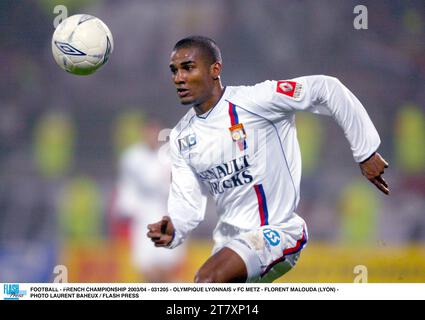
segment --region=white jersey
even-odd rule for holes
[[[151,223],[150,219],[154,220],[156,219],[160,220],[167,211],[166,205],[163,200],[168,198],[170,175],[170,165],[164,161],[159,161],[158,152],[149,148],[143,144],[136,144],[127,149],[122,156],[120,163],[120,176],[118,188],[117,206],[120,211],[121,215],[136,218],[148,217],[144,219]],[[146,233],[148,231],[142,230]]]
[[[154,268],[158,266],[163,268],[168,265],[171,269],[176,264],[180,263],[184,257],[186,249],[182,246],[172,251],[156,248],[146,235],[148,230],[147,225],[153,221],[157,221],[167,214],[166,201],[168,196],[170,176],[170,163],[166,162],[166,158],[159,162],[158,152],[149,148],[143,144],[138,144],[131,147],[123,154],[120,164],[120,175],[117,189],[116,208],[120,216],[131,218],[131,241],[132,251],[131,251],[133,263],[143,271]]]
[[[342,128],[350,144],[355,161],[360,162],[366,159],[377,150],[380,143],[379,135],[360,101],[336,78],[318,75],[302,77],[291,80],[267,81],[251,86],[226,87],[222,96],[215,106],[203,115],[195,115],[193,108],[187,113],[172,131],[170,137],[170,148],[172,164],[172,180],[168,203],[168,211],[175,228],[175,236],[169,248],[179,245],[186,237],[204,218],[207,196],[208,192],[214,197],[219,220],[216,231],[227,227],[239,230],[252,230],[264,225],[274,225],[282,223],[304,223],[295,213],[300,197],[301,159],[295,124],[295,111],[303,111],[332,116]]]

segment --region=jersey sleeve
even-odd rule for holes
[[[362,104],[353,93],[336,78],[322,75],[315,75],[296,78],[295,79],[278,81],[266,81],[258,84],[252,87],[251,98],[267,117],[273,120],[278,120],[289,113],[297,111],[304,111],[333,117],[343,130],[346,137],[350,144],[353,155],[356,162],[360,162],[366,159],[377,150],[381,142],[378,133],[366,111]]]
[[[170,152],[172,164],[172,180],[170,188],[168,203],[168,211],[175,229],[175,233],[172,241],[168,247],[173,248],[181,244],[186,238],[190,232],[198,226],[200,222],[204,220],[207,201],[207,194],[205,190],[202,186],[196,174],[180,153],[177,142],[176,136],[173,130],[170,136]]]

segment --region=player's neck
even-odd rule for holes
[[[224,88],[221,83],[220,80],[215,87],[214,85],[214,88],[211,95],[207,100],[200,104],[194,105],[193,107],[197,115],[201,115],[204,114],[214,107],[218,102],[221,98],[224,92]]]

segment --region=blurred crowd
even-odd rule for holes
[[[140,140],[140,130],[153,119],[159,119],[167,129],[172,127],[188,109],[179,105],[170,79],[168,67],[170,51],[177,40],[192,33],[213,37],[222,49],[224,64],[223,81],[225,85],[253,84],[268,79],[286,79],[309,74],[325,74],[337,77],[362,101],[382,138],[381,153],[391,164],[386,177],[391,189],[390,196],[382,195],[361,176],[342,131],[331,119],[302,114],[296,116],[303,159],[303,176],[299,212],[308,222],[312,240],[357,244],[376,244],[395,245],[425,242],[425,4],[424,0],[362,1],[368,10],[368,30],[356,30],[353,26],[355,1],[313,0],[298,1],[188,0],[177,1],[155,0],[104,0],[35,0],[23,1],[1,0],[0,8],[0,281],[50,281],[51,267],[60,262],[63,246],[70,243],[84,246],[95,242],[121,239],[126,232],[114,214],[114,195],[117,183],[119,161],[124,151]],[[114,37],[115,49],[108,63],[93,76],[79,77],[67,74],[55,65],[50,49],[55,15],[52,10],[58,3],[68,7],[68,14],[87,13],[98,16],[109,26]],[[194,237],[209,238],[215,221],[214,206],[210,203],[206,221],[194,232]],[[160,138],[163,144],[167,143],[165,132]]]

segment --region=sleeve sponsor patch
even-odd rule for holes
[[[297,101],[301,100],[302,96],[303,88],[302,84],[294,81],[282,80],[278,81],[277,80],[276,92],[287,96],[292,98]]]

